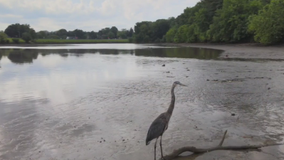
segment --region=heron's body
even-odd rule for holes
[[[157,140],[161,136],[160,141],[161,155],[163,159],[162,141],[162,137],[163,133],[167,130],[170,119],[173,112],[175,101],[175,97],[174,90],[177,85],[179,85],[186,86],[182,84],[181,83],[177,81],[173,83],[171,90],[171,102],[169,107],[167,111],[159,115],[152,123],[148,131],[146,139],[146,145],[150,144],[150,142],[154,139],[156,139],[156,141],[154,147],[154,159],[156,159],[156,146]]]
[[[167,112],[163,112],[165,113],[160,114],[152,123],[148,131],[148,132],[146,140],[146,145],[147,145],[154,139],[159,137],[163,135],[163,134],[167,129],[168,124],[171,114],[170,116]]]

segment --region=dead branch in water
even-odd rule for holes
[[[222,146],[223,143],[226,135],[227,133],[227,129],[224,133],[223,137],[219,144],[220,145],[214,146],[216,147],[206,148],[198,148],[191,146],[183,147],[174,151],[170,154],[164,157],[165,160],[169,160],[173,159],[177,157],[181,154],[185,152],[191,152],[194,154],[202,155],[202,154],[213,151],[220,150],[231,150],[235,151],[254,150],[259,150],[259,149],[264,147],[280,145],[284,145],[284,143],[267,144],[265,145],[253,145],[235,146]]]

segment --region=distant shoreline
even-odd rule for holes
[[[47,44],[47,45],[54,44],[88,44],[105,43],[129,43],[129,40],[127,39],[35,39],[33,43],[25,43],[22,39],[18,39],[18,42],[20,43],[15,43],[13,42],[13,38],[9,38],[9,43],[6,43],[0,44],[0,46],[4,46],[19,45],[28,46],[32,45]]]

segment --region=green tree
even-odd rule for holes
[[[254,40],[263,44],[271,44],[279,42],[284,40],[284,1],[282,0],[271,0],[271,3],[267,5],[261,10],[259,11],[258,15],[252,15],[250,18],[249,31],[255,34],[254,39],[256,39]]]
[[[128,30],[124,29],[120,30],[122,31],[118,31],[118,35],[117,33],[118,38],[126,39],[128,36],[128,32],[129,34]]]
[[[6,43],[7,41],[8,36],[2,31],[0,31],[0,43]]]
[[[93,31],[92,30],[89,34],[89,38],[92,39],[96,39],[97,37],[97,33]]]
[[[174,27],[172,28],[167,32],[165,36],[166,38],[166,42],[174,42],[175,35],[177,31],[177,29],[178,28]]]
[[[130,29],[127,36],[130,37],[132,37],[134,33],[133,29],[131,27]]]
[[[224,0],[223,3],[223,8],[217,11],[216,15],[213,20],[213,24],[210,25],[210,29],[207,33],[210,40],[214,42],[235,42],[246,41],[251,39],[252,35],[247,32],[248,28],[248,17],[253,14],[256,14],[261,7],[262,6],[260,1],[258,0]]]
[[[22,39],[27,43],[28,43],[32,40],[32,36],[29,34],[31,33],[25,32],[22,34]]]
[[[32,28],[29,29],[29,34],[31,35],[32,39],[36,39],[37,37],[37,35],[34,29]]]
[[[115,38],[115,34],[113,32],[109,32],[108,34],[108,38],[112,39]]]
[[[83,30],[77,29],[76,28],[73,32],[74,36],[75,36],[79,39],[86,39],[86,36]]]
[[[117,27],[113,26],[114,27],[110,27],[112,28],[110,29],[114,36],[113,38],[116,38],[117,36],[118,31]]]
[[[189,29],[188,25],[183,25],[179,27],[176,34],[175,33],[174,42],[180,43],[184,43],[187,42],[187,39],[188,27]]]
[[[40,31],[35,34],[37,34],[37,38],[38,38],[42,39],[47,38],[48,32],[49,31]]]
[[[65,29],[61,29],[57,31],[56,34],[56,35],[62,39],[66,39],[67,35],[67,30]]]
[[[23,24],[15,23],[17,24],[12,24],[8,26],[5,30],[5,33],[10,37],[16,37],[21,38],[23,33],[26,32],[30,32],[31,29],[29,25],[27,24]]]

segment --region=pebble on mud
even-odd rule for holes
[[[271,88],[268,88],[269,91]]]
[[[161,65],[164,67],[165,67],[165,64]]]
[[[232,113],[231,116],[235,116],[235,113]]]

